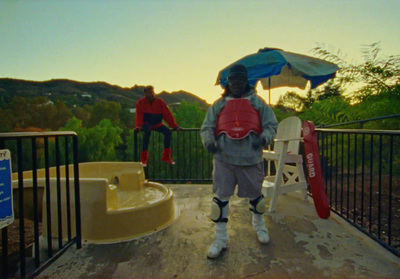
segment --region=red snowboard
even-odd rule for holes
[[[330,215],[330,208],[328,199],[326,195],[322,174],[319,156],[319,151],[317,137],[314,124],[310,121],[305,121],[302,126],[303,128],[304,146],[305,152],[306,162],[308,173],[308,179],[310,186],[310,188],[316,210],[320,218],[327,219]]]

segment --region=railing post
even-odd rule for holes
[[[48,137],[44,137],[44,149],[45,171],[45,178],[46,210],[46,214],[47,220],[46,218],[47,226],[47,245],[48,249],[47,254],[50,259],[53,255],[52,238],[52,228],[51,224],[52,220],[51,207],[51,203],[50,182],[50,176],[49,167],[50,169],[49,162],[49,156]]]
[[[76,228],[76,245],[79,250],[82,246],[81,225],[81,220],[80,199],[80,191],[79,178],[79,174],[78,143],[78,137],[74,135],[73,139],[73,143],[74,165],[74,182],[75,202],[75,206]]]
[[[35,258],[35,266],[38,267],[40,266],[40,258],[39,231],[39,219],[38,212],[39,206],[43,206],[38,203],[39,198],[38,193],[37,168],[37,151],[36,138],[32,137],[31,139],[32,151],[32,168],[33,190],[33,201],[34,207],[33,205],[34,217],[34,238],[35,248],[34,252]]]
[[[71,202],[70,195],[70,184],[69,163],[69,144],[68,137],[65,137],[64,147],[65,149],[64,154],[65,152],[65,161],[64,163],[66,183],[65,186],[66,197],[67,209],[67,229],[68,243],[71,239],[71,234],[72,236],[71,229],[71,213],[70,200]]]
[[[134,130],[134,148],[133,146],[134,150],[134,162],[135,162],[139,161],[138,156],[138,131],[136,130]]]
[[[60,165],[59,138],[55,136],[55,149],[56,169],[56,185],[57,209],[58,229],[58,246],[60,250],[62,247],[62,237],[63,239],[62,232],[63,224],[62,220],[61,199],[61,180]]]
[[[19,225],[20,241],[19,245],[20,253],[20,274],[21,278],[25,278],[26,272],[26,263],[25,240],[25,224],[24,220],[25,216],[24,211],[24,196],[23,170],[22,147],[22,140],[19,138],[17,141],[17,146],[18,168],[18,188],[19,210]]]

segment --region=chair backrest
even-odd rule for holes
[[[287,139],[300,138],[301,136],[302,123],[300,119],[294,115],[290,117],[286,118],[279,123],[277,130],[277,134],[275,139]],[[294,154],[298,154],[299,152],[300,141],[294,140],[296,141],[290,141],[288,147],[288,153]],[[278,153],[282,152],[282,146],[283,146],[282,142],[275,142],[274,147],[274,151]]]

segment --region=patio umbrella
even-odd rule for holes
[[[289,52],[274,48],[264,48],[255,53],[244,57],[229,65],[220,71],[217,78],[216,85],[220,84],[224,88],[226,87],[229,70],[234,64],[242,64],[247,67],[248,71],[249,81],[251,85],[255,86],[258,81],[260,81],[264,89],[268,89],[282,87],[296,87],[304,90],[309,81],[312,89],[324,83],[328,80],[335,77],[336,73],[339,69],[337,65],[327,61],[313,57],[295,53]]]

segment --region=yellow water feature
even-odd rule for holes
[[[168,227],[178,217],[178,210],[173,197],[173,193],[170,188],[162,184],[148,181],[145,178],[143,167],[138,162],[91,162],[79,164],[82,242],[87,243],[108,243],[129,240],[153,233]],[[51,229],[53,237],[58,234],[57,198],[57,181],[55,177],[56,169],[50,167],[50,179]],[[45,177],[45,169],[40,169],[37,173],[42,202],[44,209],[46,204]],[[63,238],[67,239],[67,230],[66,226],[67,220],[65,190],[61,192],[62,222],[63,226],[62,233]],[[72,218],[74,221],[75,213],[74,190],[74,178],[69,179],[71,201],[70,205]],[[24,190],[32,193],[32,171],[24,172]],[[42,243],[46,243],[43,238],[47,238],[47,215],[46,210],[39,209],[42,211]],[[66,188],[66,178],[60,178],[61,190]],[[13,188],[18,188],[18,182],[16,174],[13,175]],[[69,166],[70,177],[73,177],[73,167]],[[75,233],[75,223],[72,222],[71,232]],[[60,167],[60,173],[65,174],[64,168]],[[28,203],[24,206],[31,208]]]
[[[121,191],[117,193],[119,208],[130,208],[145,207],[150,205],[160,200],[164,197],[164,193],[156,188],[149,187],[151,188],[143,189],[139,190],[140,194],[137,193],[132,191],[128,192],[121,192]]]

